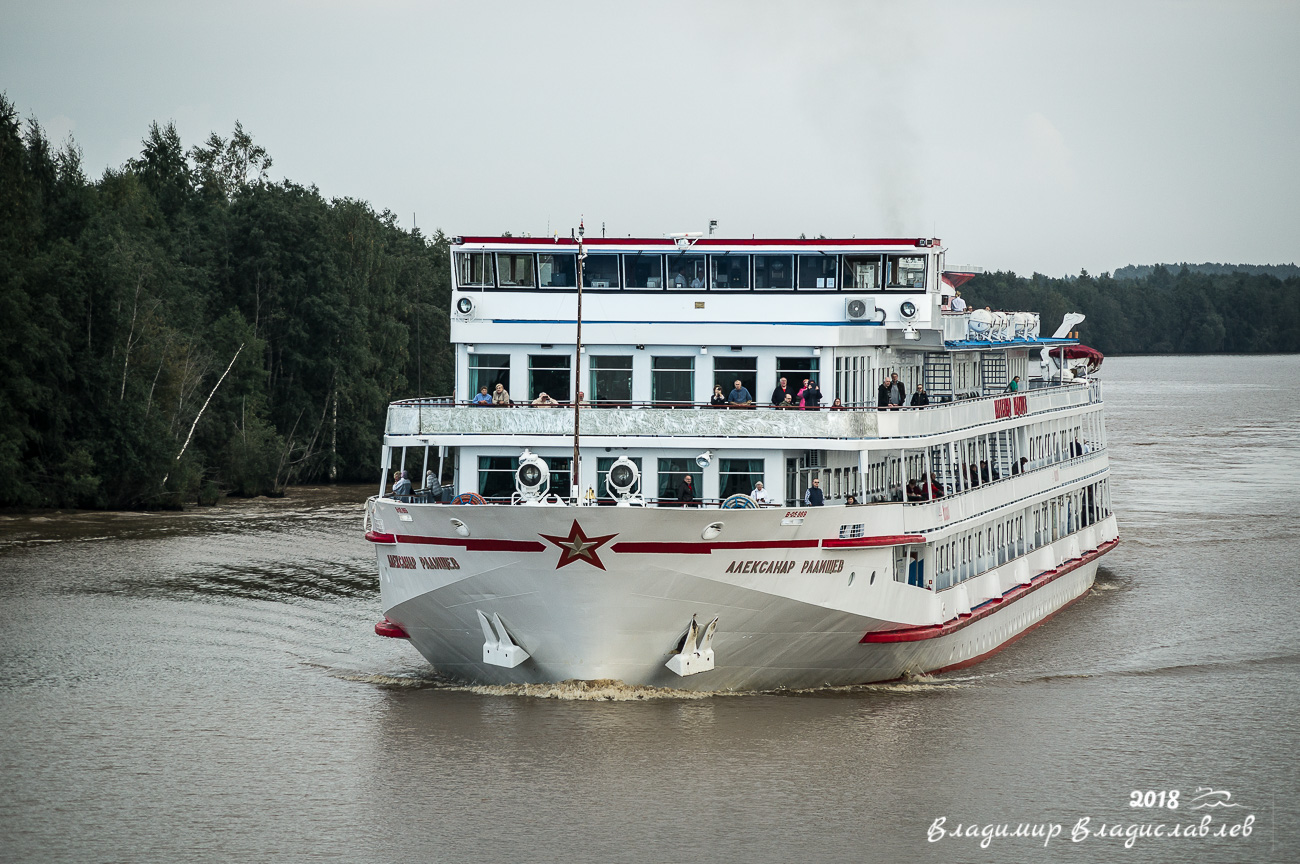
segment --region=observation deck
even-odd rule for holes
[[[1101,381],[1083,380],[918,407],[884,408],[861,406],[815,410],[776,409],[767,406],[719,407],[689,403],[620,404],[582,407],[580,432],[583,442],[595,446],[626,446],[626,439],[685,439],[708,442],[741,439],[762,441],[764,446],[779,446],[781,440],[794,440],[807,449],[861,449],[853,443],[865,439],[910,439],[944,435],[964,436],[972,428],[1022,421],[1024,417],[1082,408],[1102,401]],[[394,446],[506,443],[536,446],[573,435],[573,405],[554,407],[472,405],[434,398],[402,401],[390,404],[384,443]]]

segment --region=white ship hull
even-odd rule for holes
[[[869,519],[870,508],[727,510],[637,508],[401,505],[382,498],[375,503],[368,537],[376,544],[384,611],[439,672],[462,681],[493,684],[612,679],[628,684],[694,690],[746,690],[858,684],[967,666],[990,655],[1089,591],[1101,556],[1118,536],[1113,515],[943,592],[894,580],[894,548],[903,538],[868,535],[846,544],[838,539],[841,524]],[[717,617],[711,669],[681,676],[667,665],[693,618],[702,625]],[[527,657],[512,668],[485,661],[485,634],[479,616],[500,622]],[[715,537],[706,529],[721,522]]]

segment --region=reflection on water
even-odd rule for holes
[[[1105,559],[1091,594],[985,663],[956,674],[829,690],[714,696],[591,682],[509,688],[462,687],[442,679],[405,642],[372,635],[379,612],[373,550],[361,537],[362,503],[373,486],[300,489],[279,500],[235,501],[182,513],[49,513],[0,515],[0,860],[433,860],[654,861],[683,858],[768,861],[973,860],[1290,861],[1300,859],[1295,762],[1300,655],[1293,601],[1300,548],[1300,400],[1293,386],[1300,358],[1111,358],[1105,367],[1115,492],[1124,542]],[[1249,846],[1225,841],[1186,848],[1148,842],[1121,853],[1112,847],[945,846],[926,843],[925,830],[936,816],[964,822],[1131,820],[1131,789],[1228,789],[1261,820]]]

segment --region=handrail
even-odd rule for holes
[[[715,405],[703,402],[669,400],[587,401],[581,407],[602,410],[638,409],[701,410],[840,411],[857,411],[886,413],[920,411],[949,407],[955,404],[969,404],[1011,396],[1032,395],[1048,391],[1054,391],[1083,384],[1089,385],[1090,402],[1100,401],[1100,381],[1094,378],[1064,382],[1052,381],[1016,392],[1004,391],[971,397],[935,397],[926,405],[879,406],[873,403],[861,402],[838,406],[824,405],[810,408],[774,406],[766,403]],[[559,408],[572,408],[573,402],[558,402],[553,405],[535,405],[527,401],[514,401],[504,404],[475,403],[468,400],[457,400],[450,397],[421,397],[391,402],[389,406],[424,407],[520,408],[542,410],[553,410]]]

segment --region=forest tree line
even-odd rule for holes
[[[448,240],[399,228],[393,214],[352,199],[325,200],[315,187],[267,180],[271,158],[238,124],[229,139],[215,134],[187,150],[173,125],[150,127],[139,156],[95,180],[86,178],[76,146],[52,147],[36,121],[21,122],[15,106],[0,95],[0,506],[155,508],[236,495],[275,493],[293,482],[374,478],[387,402],[417,392],[450,392]]]
[[[172,125],[150,127],[138,157],[96,179],[87,178],[75,145],[52,146],[35,120],[21,122],[16,106],[0,95],[0,506],[115,508],[173,507],[235,495],[275,494],[291,483],[373,479],[387,403],[419,394],[450,395],[454,373],[449,333],[450,278],[448,237],[402,230],[393,214],[352,198],[326,200],[315,187],[267,179],[272,158],[241,127],[187,148]],[[1105,353],[1300,352],[1300,277],[1241,272],[1219,273],[1157,267],[1136,278],[1019,276],[1005,271],[977,276],[962,289],[971,306],[1040,311],[1048,333],[1068,310],[1086,313],[1082,339]]]
[[[1042,332],[1050,336],[1067,312],[1078,311],[1088,318],[1079,328],[1081,341],[1107,354],[1300,353],[1300,276],[1289,276],[1284,280],[1263,272],[1204,273],[1182,265],[1177,270],[1156,264],[1145,277],[1117,279],[1106,273],[1094,278],[1085,271],[1076,277],[1052,278],[1037,274],[1027,278],[1003,271],[975,276],[961,290],[970,307],[1010,311],[1035,311],[1041,314]]]

